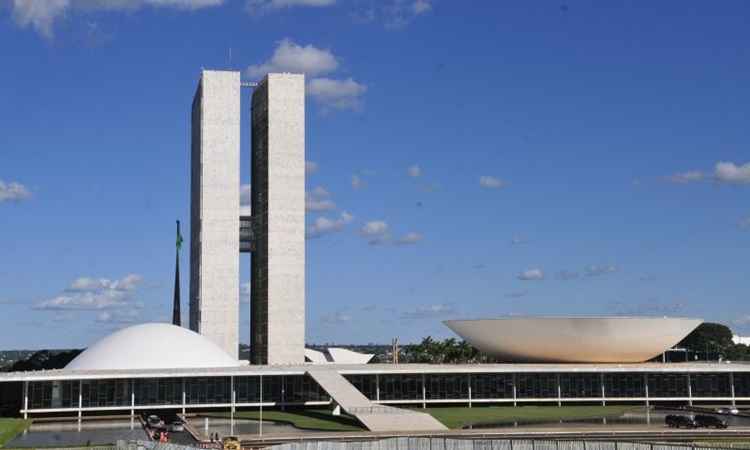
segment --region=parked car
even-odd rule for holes
[[[739,410],[735,407],[724,407],[716,409],[718,410],[716,411],[721,414],[730,414],[734,415],[739,414]]]
[[[160,417],[156,415],[149,415],[147,418],[147,424],[149,427],[156,428],[161,426],[162,425],[162,421]]]
[[[721,419],[718,417],[710,415],[697,415],[693,418],[695,422],[698,427],[709,428],[725,429],[729,426],[726,421]]]
[[[173,432],[180,432],[184,431],[184,423],[179,420],[175,420],[177,421],[173,421],[170,425],[170,431]]]
[[[696,428],[697,426],[696,421],[692,417],[683,415],[667,415],[665,418],[665,423],[668,427],[675,428],[682,428],[680,427],[689,428]]]

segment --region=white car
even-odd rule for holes
[[[716,411],[721,414],[728,414],[735,415],[739,414],[739,410],[735,407],[724,407],[716,409],[718,410]]]

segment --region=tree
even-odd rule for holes
[[[700,325],[679,343],[677,347],[684,347],[693,352],[706,354],[712,352],[725,356],[734,345],[732,339],[732,332],[727,326],[716,323],[705,322]]]

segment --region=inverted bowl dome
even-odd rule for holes
[[[114,370],[232,367],[238,366],[239,362],[226,353],[223,349],[205,337],[188,329],[165,323],[148,323],[133,326],[119,330],[103,338],[82,352],[65,367],[66,370]]]
[[[447,326],[466,341],[484,353],[494,356],[501,360],[511,362],[613,363],[633,363],[646,361],[659,355],[679,342],[704,321],[698,319],[655,317],[509,317],[500,319],[450,320],[444,322]]]

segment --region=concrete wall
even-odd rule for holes
[[[255,224],[256,248],[252,255],[251,272],[251,361],[256,364],[298,364],[304,362],[305,314],[305,150],[304,76],[295,74],[269,74],[254,91],[252,105],[252,207]]]
[[[239,249],[240,125],[240,72],[203,70],[193,103],[192,111],[191,178],[191,237],[190,328],[213,341],[234,357],[238,356],[239,302]]]

